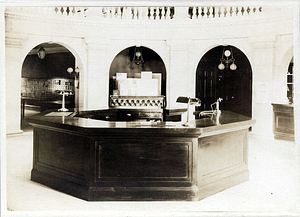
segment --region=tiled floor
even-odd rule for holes
[[[257,137],[253,135],[250,136],[249,159],[250,180],[239,185],[197,202],[119,202],[115,203],[109,202],[88,202],[57,191],[37,183],[30,181],[30,173],[32,166],[32,133],[30,130],[19,136],[11,136],[7,137],[7,158],[7,206],[11,213],[18,211],[22,211],[32,216],[31,211],[41,211],[45,214],[51,211],[64,211],[56,216],[66,215],[75,216],[82,216],[86,215],[91,216],[124,216],[185,216],[214,215],[225,214],[231,212],[237,216],[242,212],[255,217],[259,213],[267,215],[277,215],[281,214],[292,215],[296,215],[300,214],[299,204],[299,148],[294,142],[282,141]]]

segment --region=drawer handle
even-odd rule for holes
[[[128,112],[127,117],[131,117],[131,114],[129,113]]]

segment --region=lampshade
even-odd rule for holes
[[[237,67],[233,62],[230,66],[231,71],[232,70],[236,70],[237,68]]]
[[[73,71],[73,68],[69,67],[67,70],[67,71],[70,75]]]
[[[188,103],[189,102],[189,98],[187,97],[185,97],[179,96],[176,101],[178,103]]]
[[[220,70],[224,70],[225,69],[225,65],[222,63],[221,62],[218,66],[218,67]]]
[[[38,53],[37,53],[39,58],[42,59],[44,59],[46,54],[46,52],[42,46],[38,51]]]
[[[225,50],[224,54],[227,58],[228,57],[231,55],[231,52],[228,50]]]
[[[141,56],[141,52],[139,51],[138,51],[135,53],[136,57],[140,57]]]
[[[79,69],[78,65],[75,69],[75,72],[78,73],[79,73]]]

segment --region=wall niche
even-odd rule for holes
[[[141,78],[141,72],[144,71],[152,72],[154,74],[160,74],[161,81],[159,82],[161,95],[166,96],[166,69],[163,61],[159,55],[154,51],[144,46],[138,47],[142,55],[143,62],[137,65],[134,61],[134,55],[136,51],[136,47],[132,46],[123,50],[119,53],[115,57],[111,64],[109,73],[110,77],[109,86],[109,93],[111,96],[116,88],[116,83],[115,81],[117,73],[126,73],[127,78]]]

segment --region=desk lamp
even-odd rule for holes
[[[58,109],[58,111],[63,111],[61,112],[69,111],[69,109],[65,108],[65,96],[72,95],[73,95],[72,91],[71,91],[63,90],[65,91],[61,91],[60,94],[61,96],[62,94],[62,108]]]

